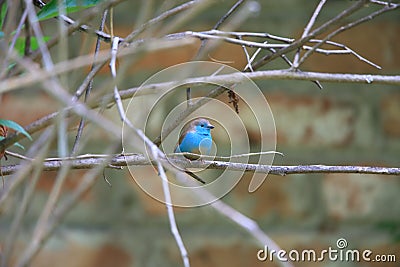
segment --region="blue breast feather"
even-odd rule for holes
[[[209,133],[205,133],[187,132],[185,136],[182,140],[180,145],[176,148],[175,152],[187,152],[192,153],[201,154],[200,150],[204,152],[202,153],[209,154],[211,151],[212,143],[211,134]]]

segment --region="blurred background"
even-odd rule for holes
[[[398,176],[343,174],[303,174],[284,176],[271,175],[255,193],[248,193],[249,175],[245,175],[239,183],[223,200],[241,212],[258,222],[260,226],[283,250],[293,250],[337,248],[336,242],[340,237],[347,240],[349,249],[371,250],[374,254],[395,255],[397,262],[295,262],[294,266],[398,266],[400,259],[400,181]],[[273,80],[263,81],[257,80],[256,84],[260,87],[271,108],[276,123],[277,149],[286,156],[275,158],[274,165],[307,165],[312,164],[385,166],[400,167],[400,87],[372,84],[324,83],[321,91],[313,82]],[[165,206],[144,193],[131,178],[128,170],[106,170],[105,175],[112,184],[111,188],[100,176],[94,186],[69,213],[34,260],[32,266],[117,266],[182,266],[180,254],[170,231]],[[264,248],[243,230],[219,214],[209,206],[194,208],[175,208],[177,222],[192,266],[278,266],[277,262],[262,262],[257,259],[257,251]],[[342,43],[383,68],[378,70],[350,55],[312,55],[301,70],[341,73],[397,74],[400,70],[400,13],[395,10],[337,36],[334,41]],[[282,0],[278,1],[259,1],[260,11],[247,18],[236,30],[253,32],[267,32],[279,36],[299,38],[318,1]],[[123,73],[119,86],[120,90],[138,86],[158,70],[194,59],[201,41],[196,40],[187,45],[155,52],[150,51],[118,60]],[[60,104],[34,86],[1,95],[0,118],[13,120],[24,126],[58,109]],[[114,34],[124,37],[140,23],[176,5],[180,1],[125,1],[114,8]],[[13,263],[18,259],[18,250],[23,248],[30,239],[32,230],[54,183],[56,172],[44,172],[37,185],[35,195],[23,223],[23,231],[19,232]],[[173,32],[210,30],[234,3],[226,0],[211,2],[181,25],[177,25]],[[239,69],[245,66],[246,58],[240,46],[223,43],[209,53],[204,60],[217,60]],[[78,31],[68,38],[69,58],[93,51],[95,37]],[[14,214],[23,195],[22,188],[13,195],[0,217],[0,252]],[[354,1],[328,1],[315,25],[318,25],[335,16]],[[106,136],[100,132],[90,131],[90,139],[83,153],[102,153]],[[86,171],[75,170],[70,172],[62,191],[66,195],[73,191]],[[85,69],[70,73],[64,82],[73,93],[89,70]],[[106,65],[94,82],[94,89],[111,84],[109,70]],[[249,122],[247,127],[252,147],[260,143],[259,135]],[[44,21],[42,27],[46,35],[51,35],[57,30],[55,20]],[[222,151],[231,147],[224,135],[214,135],[215,141]],[[170,107],[166,104],[154,116],[154,121],[162,123]],[[275,60],[262,69],[288,68],[282,60]],[[117,111],[113,108],[103,112],[106,116],[118,122]],[[171,107],[185,100],[185,93],[175,95]],[[69,135],[71,144],[75,136],[76,127],[74,123]],[[143,33],[142,37],[161,32],[160,28]],[[195,96],[204,95],[208,90],[195,89]],[[224,94],[218,98],[228,104],[228,96]],[[100,15],[89,24],[97,27]],[[363,10],[351,19],[371,11]],[[2,165],[11,164],[13,160],[3,161]],[[30,142],[22,141],[24,147],[29,147]],[[23,154],[17,147],[9,149]],[[108,44],[103,44],[101,49],[109,49]],[[57,56],[57,47],[50,51]],[[155,130],[150,135],[156,136],[160,133]]]

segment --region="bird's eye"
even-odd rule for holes
[[[199,125],[202,127],[204,127],[204,124]]]

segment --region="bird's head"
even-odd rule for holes
[[[201,118],[199,119],[197,119],[191,122],[191,124],[195,131],[198,133],[210,134],[211,129],[215,128],[214,127],[207,119]]]

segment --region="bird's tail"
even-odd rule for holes
[[[198,181],[203,184],[205,184],[207,183],[195,174],[189,171],[185,171],[186,175],[187,174]]]

